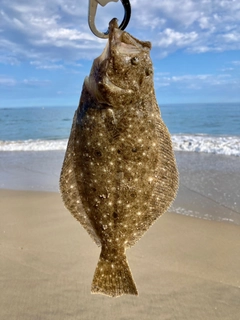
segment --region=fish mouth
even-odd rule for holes
[[[136,41],[131,35],[126,32],[121,30],[118,28],[117,19],[114,18],[110,23],[109,26],[109,39],[110,55],[112,50],[116,50],[118,54],[125,54],[132,55],[137,54],[141,52],[143,48],[141,44]]]
[[[111,58],[113,54],[130,56],[139,54],[145,48],[146,44],[150,46],[151,46],[150,42],[142,42],[136,39],[126,32],[118,28],[117,18],[115,18],[110,21],[109,26],[109,39],[107,44],[103,52],[99,58],[99,60],[100,64],[103,60]]]

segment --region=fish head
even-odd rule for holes
[[[99,102],[113,105],[125,105],[131,103],[139,98],[139,92],[149,94],[153,92],[153,67],[150,55],[151,43],[147,41],[141,41],[135,38],[128,33],[118,28],[117,19],[113,19],[109,25],[109,37],[108,42],[102,54],[97,58],[94,61],[90,75],[87,81],[88,86],[90,90]]]

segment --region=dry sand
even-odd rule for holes
[[[125,296],[115,299],[100,295],[91,295],[90,290],[92,278],[97,262],[100,250],[92,241],[80,225],[64,208],[58,193],[27,191],[0,190],[0,308],[0,320],[38,320],[113,319],[119,320],[132,319],[215,320],[240,320],[240,226],[222,222],[202,220],[172,213],[167,213],[154,224],[145,235],[134,247],[127,251],[128,260],[139,291],[139,297]],[[205,205],[206,212],[210,215],[212,208]],[[191,197],[186,188],[184,198]],[[196,211],[198,203],[194,203]]]

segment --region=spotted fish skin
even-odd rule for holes
[[[153,223],[160,216],[168,209],[175,197],[178,187],[178,175],[169,132],[162,120],[157,102],[155,97],[153,79],[153,68],[150,56],[151,43],[140,41],[124,31],[119,30],[115,18],[109,24],[109,41],[101,56],[95,59],[89,76],[84,83],[78,109],[75,113],[71,132],[60,178],[60,188],[64,204],[72,214],[83,226],[101,249],[100,258],[94,276],[91,289],[92,293],[101,293],[114,297],[126,294],[138,295],[138,293],[127,262],[125,252],[126,248],[133,246]]]

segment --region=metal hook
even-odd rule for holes
[[[107,3],[112,2],[116,2],[119,0],[89,0],[89,9],[88,20],[89,26],[92,32],[98,37],[103,38],[107,38],[108,36],[109,31],[104,32],[99,32],[96,27],[95,24],[95,18],[97,9],[97,5],[99,4],[104,7]],[[119,27],[119,29],[124,30],[128,24],[130,19],[131,13],[131,8],[129,0],[121,0],[122,3],[125,11],[124,17],[122,22]]]

